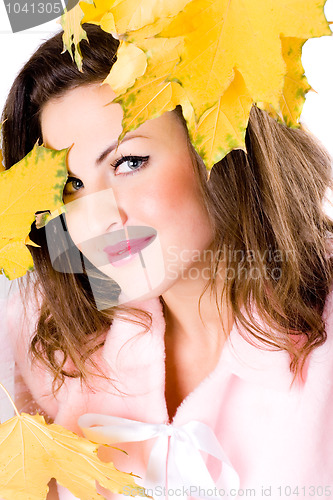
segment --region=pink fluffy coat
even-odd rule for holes
[[[333,496],[333,291],[327,297],[323,316],[328,337],[324,345],[313,351],[307,364],[304,380],[291,385],[293,377],[289,369],[289,356],[286,352],[262,350],[250,344],[241,335],[242,327],[234,325],[229,338],[225,344],[217,366],[181,404],[172,422],[176,427],[192,420],[200,421],[210,426],[240,478],[241,497],[246,498],[245,489],[255,489],[255,498],[287,499],[288,487],[298,488],[299,496],[290,497],[311,500],[320,496],[321,488]],[[68,379],[56,397],[52,396],[50,374],[43,368],[31,364],[27,352],[37,315],[31,310],[23,321],[20,300],[16,298],[9,309],[8,322],[8,334],[12,343],[16,364],[35,401],[55,422],[80,433],[77,421],[80,415],[87,413],[99,413],[152,423],[169,423],[164,391],[165,385],[165,357],[164,338],[165,324],[160,300],[156,299],[140,303],[142,308],[152,313],[153,325],[150,332],[143,335],[141,327],[116,319],[107,335],[105,344],[94,358],[114,383],[97,378],[92,381],[93,389],[81,388],[78,379]],[[144,477],[154,440],[118,445],[128,452],[128,456],[118,451],[105,449],[104,457],[112,460],[118,468]],[[216,460],[206,456],[206,465],[213,479],[218,475]],[[60,488],[60,499],[67,500],[75,498],[67,490]],[[105,497],[112,499],[125,497],[104,492]]]

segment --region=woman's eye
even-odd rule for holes
[[[131,156],[126,156],[122,157],[118,160],[112,165],[115,171],[115,175],[128,173],[133,172],[139,169],[148,162],[149,156],[135,156],[129,155]]]
[[[71,195],[75,193],[83,187],[85,187],[84,186],[83,182],[79,179],[74,177],[68,177],[64,190],[63,194],[69,196],[67,195]]]

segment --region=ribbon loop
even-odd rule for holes
[[[171,424],[152,424],[123,418],[97,414],[84,414],[79,419],[79,424],[87,438],[95,442],[103,444],[109,444],[144,441],[153,438],[157,438],[154,444],[149,458],[145,480],[145,487],[150,493],[158,488],[159,492],[166,491],[165,498],[169,497],[168,492],[182,491],[183,495],[178,493],[177,497],[189,498],[194,490],[196,498],[220,499],[216,488],[239,489],[239,477],[222,448],[213,431],[208,425],[194,420],[177,427]],[[223,466],[216,484],[212,478],[203,459],[201,452],[205,452],[219,460]],[[217,495],[212,494],[213,490]],[[159,494],[159,498],[164,498]]]

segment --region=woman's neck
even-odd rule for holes
[[[170,421],[172,420],[180,404],[215,368],[220,358],[224,343],[231,330],[233,323],[233,317],[226,305],[226,301],[221,301],[219,313],[214,296],[209,289],[203,294],[200,303],[200,312],[199,314],[198,302],[204,288],[205,283],[201,281],[180,280],[162,296],[166,323],[165,338],[165,397]]]
[[[167,331],[175,332],[185,339],[194,339],[204,336],[207,342],[209,338],[213,342],[220,344],[222,339],[225,340],[230,332],[234,322],[232,311],[226,300],[222,297],[218,302],[219,303],[220,313],[216,303],[215,296],[209,287],[202,296],[200,302],[200,312],[199,309],[199,300],[206,283],[204,279],[189,280],[187,277],[176,282],[175,285],[162,295]],[[219,298],[222,293],[218,293]]]

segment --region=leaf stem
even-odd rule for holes
[[[17,416],[20,416],[20,413],[19,413],[13,400],[6,388],[5,388],[1,382],[0,381],[0,386],[4,392],[5,392],[11,403],[14,409]]]

